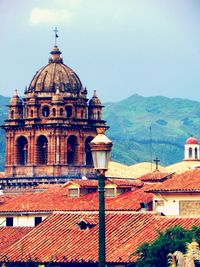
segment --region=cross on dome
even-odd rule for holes
[[[57,46],[57,38],[59,37],[58,34],[58,30],[56,26],[54,30],[55,36],[55,46]]]

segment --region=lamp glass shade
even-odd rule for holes
[[[110,158],[110,151],[108,150],[98,151],[100,150],[93,150],[92,152],[92,156],[94,165],[94,169],[101,170],[106,170],[108,169],[108,165]]]

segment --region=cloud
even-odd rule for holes
[[[81,0],[54,0],[54,4],[57,6],[69,8],[76,9],[80,7],[83,1]]]
[[[30,24],[35,26],[41,24],[48,24],[52,25],[65,24],[71,21],[79,10],[82,4],[82,0],[56,0],[52,1],[48,1],[48,6],[46,7],[42,7],[38,6],[32,9],[29,20]]]
[[[34,8],[31,13],[30,18],[30,23],[35,26],[41,24],[52,24],[54,25],[59,24],[63,24],[70,21],[73,13],[66,9],[58,9],[40,8]]]

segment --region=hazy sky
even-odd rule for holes
[[[177,97],[193,99],[200,101],[200,0],[194,0],[0,0],[0,20],[1,30],[0,47],[1,51],[0,78],[0,94],[5,96],[12,95],[15,89],[19,89],[19,94],[23,95],[25,86],[29,84],[36,71],[48,62],[49,54],[54,44],[54,27],[58,26],[59,32],[58,45],[63,54],[64,63],[72,68],[79,76],[84,86],[87,86],[90,97],[95,88],[99,97],[104,101],[117,101],[125,98],[135,93],[145,96],[161,95],[171,97]]]

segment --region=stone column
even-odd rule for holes
[[[53,160],[52,159],[52,133],[50,132],[48,136],[48,162],[51,166]]]
[[[55,164],[55,131],[52,135],[51,144],[51,153],[52,155],[51,154],[52,160],[52,164]]]
[[[60,162],[61,164],[65,164],[67,162],[65,161],[66,155],[66,146],[67,148],[65,137],[66,139],[66,135],[62,132],[60,136]]]
[[[17,161],[16,149],[15,140],[16,142],[15,138],[15,134],[13,134],[13,136],[11,138],[11,164],[15,165]]]
[[[85,139],[83,134],[80,134],[79,143],[79,156],[80,154],[79,158],[79,162],[81,165],[85,165],[85,145],[84,141]]]
[[[37,144],[37,140],[35,132],[34,131],[32,138],[31,146],[32,148],[32,159],[33,157],[32,162],[35,166],[37,162],[37,154],[36,156],[37,150],[36,148]]]
[[[5,165],[10,165],[10,136],[7,132],[6,137],[6,161]]]
[[[56,138],[56,145],[55,150],[56,164],[59,164],[60,162],[60,138],[58,133],[55,138]]]
[[[27,146],[28,151],[28,155],[27,164],[30,165],[31,164],[33,159],[32,158],[32,135],[33,134],[29,133],[28,142],[28,148]]]

